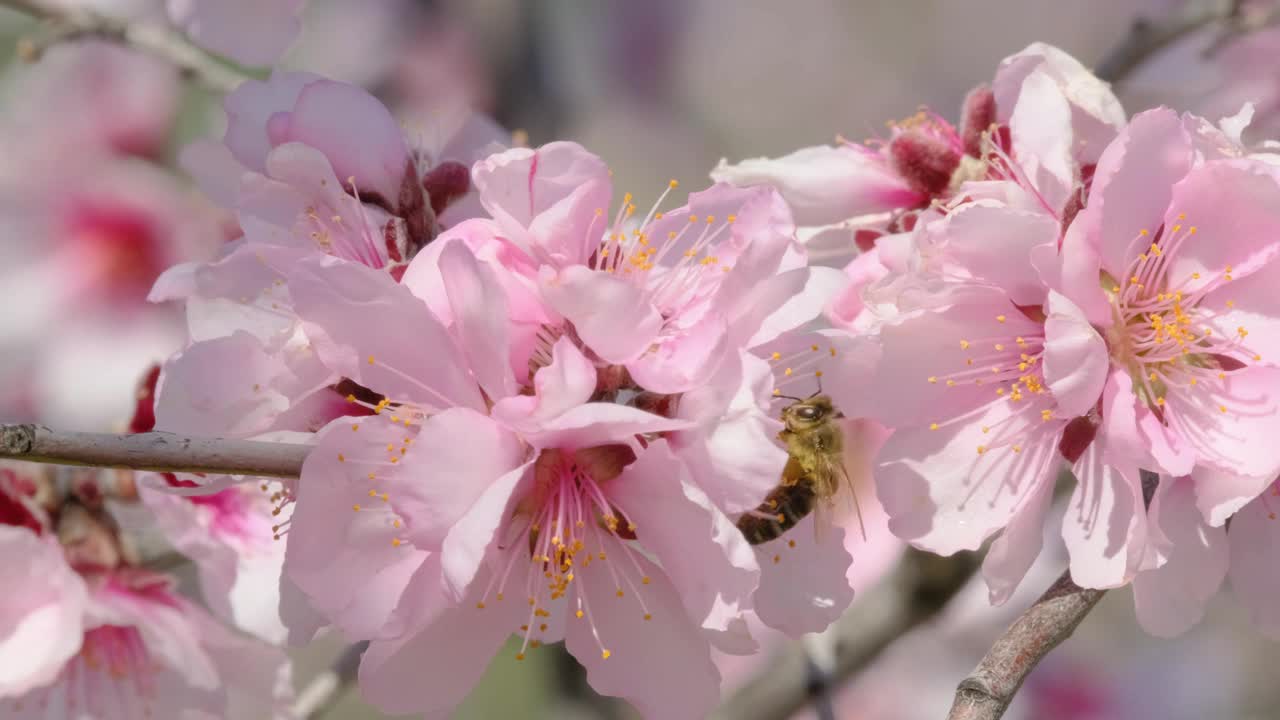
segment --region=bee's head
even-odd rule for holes
[[[837,414],[830,398],[825,395],[816,395],[810,398],[798,401],[784,408],[782,415],[782,419],[787,428],[793,431],[801,431],[817,426]]]

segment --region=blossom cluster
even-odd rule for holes
[[[783,409],[825,395],[836,410],[838,496],[871,479],[896,537],[943,556],[989,545],[982,569],[993,604],[1006,601],[1039,553],[1059,483],[1071,492],[1061,529],[1075,583],[1101,589],[1133,583],[1138,619],[1152,634],[1173,635],[1195,623],[1225,578],[1262,631],[1280,637],[1280,577],[1269,552],[1280,540],[1270,498],[1280,495],[1280,455],[1267,443],[1280,429],[1280,309],[1269,276],[1280,268],[1280,156],[1241,141],[1252,107],[1216,123],[1161,107],[1128,117],[1108,86],[1062,50],[1037,43],[1001,62],[992,80],[968,93],[957,123],[927,109],[889,126],[888,137],[718,165],[709,186],[687,194],[677,183],[619,194],[605,161],[573,141],[525,147],[483,116],[441,115],[429,141],[405,128],[362,88],[299,72],[246,81],[225,98],[226,134],[188,146],[181,162],[237,228],[212,261],[174,265],[150,288],[151,301],[183,303],[189,341],[149,378],[134,429],[312,445],[299,479],[181,474],[139,476],[137,493],[174,544],[198,562],[202,589],[214,615],[270,642],[306,642],[327,626],[368,645],[358,675],[365,696],[387,712],[449,716],[499,652],[521,660],[544,644],[564,642],[598,692],[627,699],[646,717],[704,718],[719,701],[721,677],[712,653],[756,654],[761,625],[795,636],[826,629],[853,601],[847,574],[857,555],[860,513],[825,495],[792,528],[772,497],[789,486],[814,493],[781,419]],[[0,638],[0,654],[28,652],[51,622],[76,627],[21,677],[0,676],[0,707],[42,715],[101,697],[95,663],[129,678],[153,709],[223,703],[231,674],[216,654],[248,639],[224,637],[162,578],[130,566],[107,518],[90,497],[41,508],[41,484],[13,478],[0,486],[0,549],[45,589],[0,612],[18,630]],[[822,242],[855,255],[843,271],[811,261],[807,247]],[[762,543],[738,529],[744,517],[778,524],[779,537]],[[139,616],[196,642],[168,652]],[[85,545],[61,538],[69,522]]]

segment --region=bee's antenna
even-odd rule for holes
[[[796,402],[803,402],[809,398],[801,398],[793,396],[779,394],[775,394],[773,398],[792,400]]]
[[[823,393],[821,379],[820,375],[815,378],[818,386],[817,390],[809,396],[806,400],[811,399]]]

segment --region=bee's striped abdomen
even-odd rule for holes
[[[751,545],[758,545],[777,539],[788,530],[796,525],[814,509],[817,499],[812,483],[803,478],[801,481],[791,485],[781,485],[772,490],[765,500],[755,511],[760,514],[745,514],[737,521],[737,526]]]

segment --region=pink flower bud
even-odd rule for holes
[[[890,162],[893,168],[908,184],[912,189],[930,196],[940,195],[948,188],[952,174],[959,165],[961,155],[945,142],[917,130],[907,130],[893,138],[889,145]]]
[[[976,87],[967,94],[962,107],[961,122],[961,134],[965,153],[975,157],[981,157],[981,134],[997,121],[996,106],[994,93],[989,86],[984,84]]]

